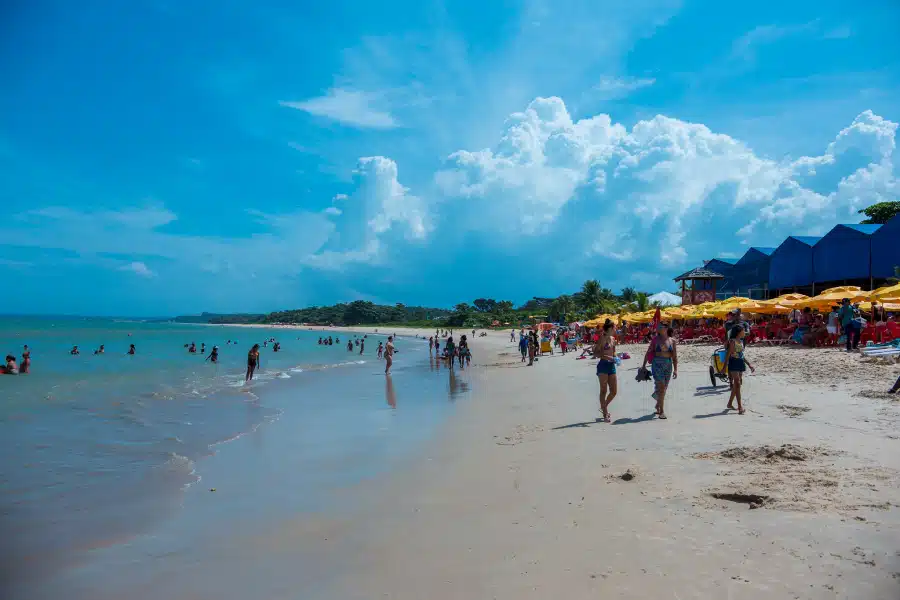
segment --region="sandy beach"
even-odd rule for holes
[[[353,500],[334,512],[298,512],[262,528],[216,531],[190,562],[154,556],[152,580],[128,590],[133,597],[238,598],[248,589],[261,598],[444,600],[483,598],[713,598],[884,599],[900,597],[900,404],[884,393],[900,371],[900,366],[871,363],[839,351],[749,347],[747,356],[759,369],[745,380],[746,415],[725,411],[727,386],[710,387],[707,362],[714,347],[681,347],[680,375],[670,388],[666,422],[654,419],[650,385],[633,380],[644,347],[620,346],[633,357],[619,368],[620,392],[611,407],[613,423],[598,423],[597,385],[593,361],[558,355],[544,356],[530,369],[522,364],[507,331],[473,339],[474,365],[464,373],[472,397],[453,413],[421,454],[408,458],[403,467],[342,492]],[[264,482],[246,489],[237,470],[227,492],[238,506],[242,494],[261,506],[275,498],[283,482]],[[199,491],[191,502],[195,511],[213,507],[223,498]],[[241,452],[241,439],[203,469],[222,472],[229,453]],[[395,329],[402,336],[427,335],[433,331]],[[126,590],[109,589],[97,597],[115,597]]]

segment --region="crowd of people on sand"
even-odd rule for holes
[[[746,414],[742,390],[746,371],[756,372],[745,353],[748,344],[783,339],[810,348],[826,345],[843,345],[849,353],[860,348],[860,331],[868,325],[858,306],[844,299],[826,314],[807,308],[752,324],[739,309],[731,311],[722,323],[707,322],[701,325],[683,325],[677,328],[658,320],[655,324],[631,324],[623,320],[618,326],[609,318],[598,328],[556,326],[558,329],[522,328],[518,333],[518,347],[522,362],[532,367],[545,353],[554,354],[557,348],[565,355],[581,346],[582,352],[576,359],[597,358],[596,371],[600,388],[599,402],[601,415],[597,421],[611,422],[609,408],[618,392],[617,367],[623,359],[630,358],[627,353],[617,353],[617,341],[648,344],[641,366],[637,371],[636,381],[654,381],[652,396],[655,402],[655,415],[660,419],[666,419],[665,408],[666,395],[671,381],[678,377],[678,342],[686,339],[692,341],[696,329],[713,334],[702,340],[723,343],[722,366],[716,373],[728,382],[730,394],[725,408]],[[870,316],[876,330],[868,338],[877,342],[884,337],[898,339],[895,317],[885,312],[883,308],[874,303]],[[900,377],[887,392],[900,394]],[[516,343],[516,332],[514,328],[510,333],[510,342]]]

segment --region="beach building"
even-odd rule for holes
[[[754,299],[766,299],[769,287],[770,259],[776,248],[768,247],[751,247],[735,264],[730,274],[732,290],[732,295],[741,296]]]
[[[871,250],[872,274],[875,279],[883,279],[895,276],[895,268],[900,266],[900,215],[897,215],[882,226],[871,236]]]
[[[705,262],[704,266],[712,271],[723,275],[723,279],[718,282],[717,287],[717,294],[720,296],[731,296],[734,289],[732,277],[732,272],[738,259],[734,258],[718,257]]]
[[[807,295],[815,295],[815,290],[813,260],[813,246],[823,238],[814,236],[790,236],[780,244],[770,256],[768,286],[776,295],[785,292],[801,292]]]
[[[873,280],[872,247],[873,235],[883,226],[879,225],[849,224],[839,224],[834,227],[813,246],[813,283],[823,289],[837,285],[858,285],[866,289],[873,289]]]
[[[713,271],[704,266],[693,269],[675,278],[674,281],[681,283],[682,289],[682,305],[688,305],[698,304],[715,301],[717,289],[717,283],[725,277],[721,274]]]

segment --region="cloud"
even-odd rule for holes
[[[511,115],[502,136],[494,147],[475,151],[461,150],[451,154],[445,167],[436,174],[435,183],[441,194],[442,221],[490,238],[491,243],[517,255],[527,254],[544,261],[561,260],[573,271],[587,270],[599,260],[620,272],[624,261],[630,270],[670,275],[681,267],[727,252],[743,253],[745,245],[778,245],[787,235],[824,232],[838,222],[857,222],[857,211],[871,203],[900,197],[893,160],[897,125],[866,110],[834,138],[821,155],[776,161],[757,155],[742,142],[701,125],[659,115],[637,123],[629,130],[603,113],[574,122],[560,98],[537,98],[522,112]]]
[[[156,276],[154,272],[150,270],[144,262],[134,261],[119,267],[119,270],[131,272],[139,276],[146,278],[152,278]]]
[[[597,85],[593,86],[593,91],[599,96],[606,99],[614,99],[626,96],[639,89],[651,86],[657,81],[653,78],[637,78],[628,76],[620,77],[604,76]]]
[[[361,157],[354,172],[355,190],[351,195],[337,194],[333,200],[341,202],[343,208],[333,211],[336,232],[322,252],[310,258],[310,265],[331,269],[338,268],[349,262],[378,262],[391,246],[402,243],[422,243],[433,228],[430,216],[423,201],[400,182],[397,163],[390,159],[382,156]]]
[[[279,102],[282,106],[300,110],[312,115],[332,120],[347,126],[362,128],[379,129],[391,129],[399,126],[390,112],[379,105],[384,104],[384,99],[378,94],[356,90],[340,88],[331,88],[322,96],[298,102]]]

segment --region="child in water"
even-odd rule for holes
[[[377,348],[377,358],[380,359],[382,358],[383,354],[384,347],[382,342],[379,342],[379,344]]]

